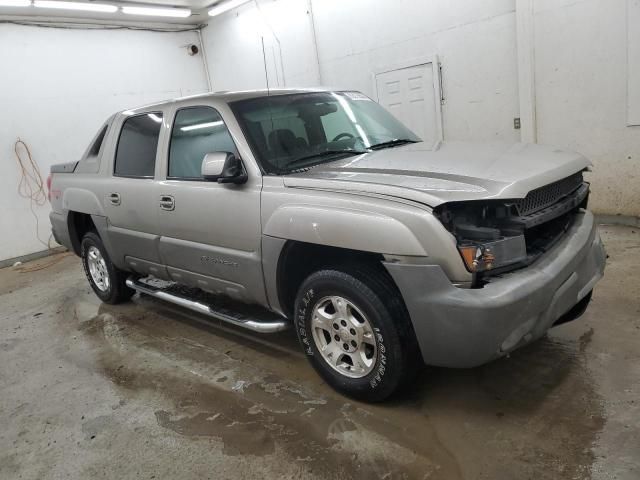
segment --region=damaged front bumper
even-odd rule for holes
[[[580,211],[562,239],[548,252],[527,268],[491,279],[483,288],[475,289],[456,288],[438,265],[413,265],[387,262],[383,263],[398,285],[408,309],[425,364],[450,367],[474,367],[490,361],[540,337],[559,320],[565,320],[580,302],[586,303],[594,286],[603,276],[606,256],[593,216],[589,211]]]

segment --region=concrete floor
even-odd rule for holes
[[[605,279],[598,286],[588,312],[578,321],[553,329],[546,338],[499,361],[474,370],[425,369],[410,392],[392,402],[375,406],[353,402],[335,393],[320,380],[299,351],[293,334],[259,336],[203,322],[201,318],[150,298],[134,298],[134,302],[116,307],[101,304],[89,289],[77,258],[68,255],[49,267],[27,274],[10,267],[0,271],[0,479],[95,478],[201,479],[278,478],[583,479],[640,479],[640,234],[629,228],[604,226],[602,232],[610,257]],[[23,266],[29,269],[53,261],[51,257]]]

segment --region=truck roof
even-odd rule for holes
[[[145,105],[121,111],[121,113],[137,112],[155,108],[158,108],[172,104],[197,98],[207,98],[219,100],[229,103],[241,100],[270,96],[276,96],[290,94],[335,91],[335,89],[319,88],[304,88],[266,89],[238,91],[221,91],[185,96]]]

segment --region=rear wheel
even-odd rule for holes
[[[413,331],[401,298],[391,281],[378,270],[355,267],[346,271],[329,269],[315,272],[305,280],[299,290],[296,300],[296,316],[295,321],[298,338],[311,364],[330,385],[342,393],[366,401],[382,401],[399,389],[422,366]]]
[[[128,300],[136,292],[125,285],[128,273],[120,270],[112,263],[100,238],[95,232],[89,232],[84,235],[81,244],[81,256],[82,262],[86,276],[93,290],[100,299],[105,303],[114,304],[120,303]]]

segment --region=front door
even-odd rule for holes
[[[174,117],[167,157],[166,179],[159,182],[159,223],[161,234],[159,247],[161,258],[167,267],[170,277],[177,282],[198,287],[206,291],[224,294],[242,301],[264,303],[265,299],[260,252],[261,227],[260,222],[260,195],[262,184],[262,178],[252,174],[244,185],[224,184],[204,180],[201,175],[201,165],[205,154],[218,151],[230,152],[238,156],[234,142],[219,112],[212,107],[195,105],[177,110]]]

